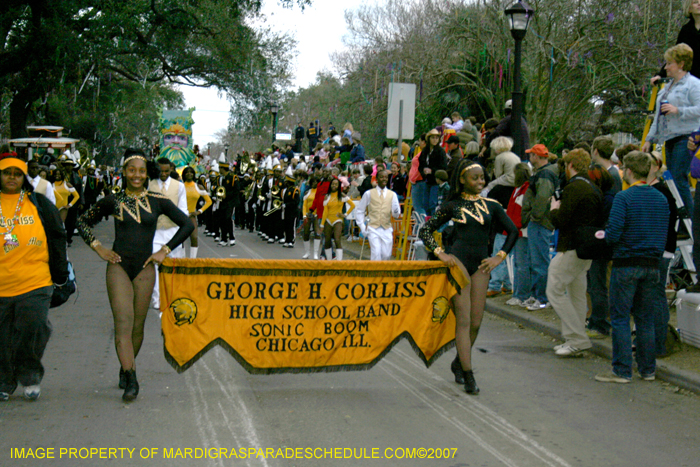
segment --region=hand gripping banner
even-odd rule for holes
[[[454,345],[455,320],[451,299],[469,280],[458,267],[448,268],[440,262],[414,261],[344,261],[177,259],[168,258],[160,268],[160,289],[165,358],[179,372],[185,371],[210,349],[217,345],[223,346],[249,373],[259,374],[364,370],[374,366],[403,338],[408,339],[417,354],[428,367],[444,352]]]

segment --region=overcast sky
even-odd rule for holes
[[[295,61],[296,66],[294,83],[295,87],[304,87],[314,82],[317,72],[325,69],[333,72],[329,54],[342,48],[342,36],[347,33],[344,17],[344,10],[356,8],[368,0],[313,0],[311,7],[307,7],[303,13],[297,6],[291,10],[282,8],[276,0],[265,0],[262,11],[267,18],[267,24],[281,32],[287,32],[297,39],[298,54]],[[229,103],[225,100],[225,96],[219,97],[216,90],[181,86],[188,107],[196,107],[193,117],[195,122],[193,127],[194,143],[204,148],[208,142],[215,140],[214,134],[218,131],[226,128],[228,123]]]

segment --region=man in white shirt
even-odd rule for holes
[[[187,215],[189,215],[186,196],[186,190],[183,183],[170,177],[172,167],[170,161],[165,158],[161,158],[157,161],[159,168],[159,178],[150,182],[148,190],[150,191],[162,194],[172,201],[177,207]],[[173,238],[178,228],[167,216],[162,215],[158,217],[157,226],[153,241],[153,253],[158,251]],[[151,306],[160,310],[158,275],[156,275],[156,280],[152,297]],[[174,258],[185,258],[185,247],[181,245],[171,251],[168,256]]]
[[[38,161],[34,160],[30,160],[28,163],[28,178],[34,188],[34,191],[43,195],[55,205],[56,201],[53,185],[39,176],[40,168]]]
[[[355,210],[356,222],[362,233],[369,240],[371,252],[371,261],[390,260],[393,244],[393,229],[391,223],[391,217],[397,218],[401,216],[400,205],[396,193],[386,187],[389,177],[388,171],[384,170],[376,174],[377,186],[365,192]],[[365,210],[369,218],[365,226]]]

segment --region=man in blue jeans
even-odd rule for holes
[[[633,151],[626,155],[623,161],[623,179],[631,186],[616,195],[604,235],[606,240],[613,248],[613,261],[610,286],[610,308],[613,348],[612,371],[597,375],[595,379],[602,382],[629,383],[632,378],[632,345],[630,323],[630,316],[634,317],[636,332],[636,361],[640,377],[646,381],[653,381],[655,377],[655,313],[660,312],[655,306],[655,295],[660,273],[659,266],[664,250],[670,213],[668,203],[664,195],[645,183],[652,163],[650,156],[639,151]]]
[[[522,213],[522,225],[527,228],[532,290],[530,298],[524,302],[524,306],[530,311],[540,310],[549,306],[546,292],[548,269],[550,261],[550,244],[554,227],[550,218],[550,201],[559,183],[559,173],[558,166],[549,162],[549,150],[542,144],[538,144],[525,151],[530,154],[530,161],[534,168],[534,174],[531,178],[528,189],[523,200]]]

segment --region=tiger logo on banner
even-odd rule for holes
[[[429,367],[440,355],[454,346],[455,319],[450,299],[469,282],[465,272],[457,267],[448,268],[442,262],[414,261],[385,261],[381,262],[337,261],[317,262],[311,261],[203,259],[166,259],[159,269],[163,334],[166,359],[179,372],[185,371],[216,344],[227,350],[248,372],[258,374],[361,370],[372,368],[402,339],[407,339],[421,360]]]

